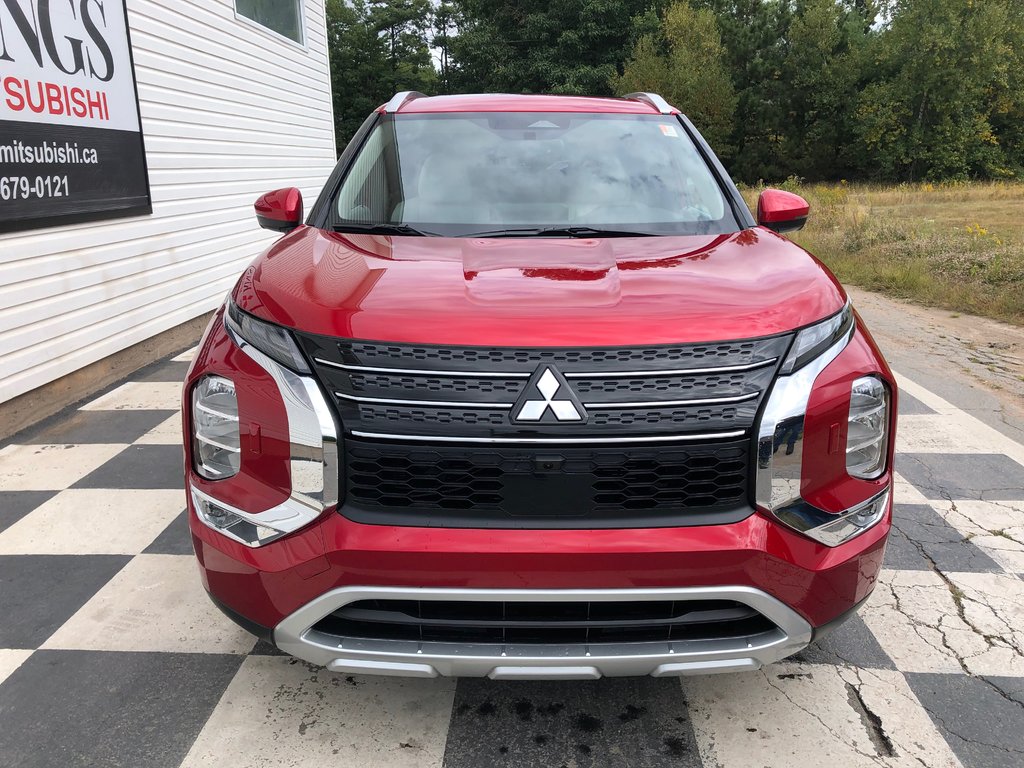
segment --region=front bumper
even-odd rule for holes
[[[811,640],[812,627],[802,618],[773,597],[751,587],[615,590],[488,590],[359,587],[344,587],[326,593],[284,619],[274,630],[275,643],[283,651],[333,671],[421,677],[452,676],[488,677],[492,679],[593,679],[608,677],[651,675],[657,677],[753,670],[797,652]],[[560,601],[702,601],[730,600],[750,606],[774,622],[774,628],[756,635],[707,640],[589,645],[511,644],[480,644],[341,638],[318,631],[314,626],[323,617],[351,602],[374,599],[513,602],[538,601],[556,604]]]
[[[688,528],[593,531],[508,531],[405,528],[356,524],[334,512],[317,525],[256,550],[231,541],[191,518],[194,540],[206,588],[232,618],[294,656],[339,672],[427,676],[446,675],[502,678],[593,678],[602,676],[698,674],[756,669],[800,651],[818,630],[851,611],[871,593],[881,564],[890,518],[846,544],[832,549],[812,542],[758,512],[735,524]],[[514,646],[356,639],[324,634],[314,627],[322,618],[353,601],[366,599],[535,601],[732,600],[750,606],[768,618],[776,628],[755,635],[694,641],[611,645]]]

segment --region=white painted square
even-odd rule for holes
[[[0,649],[0,685],[23,664],[22,663],[30,657],[34,651],[30,650]]]
[[[245,660],[183,762],[182,768],[238,767],[267,768],[282,766],[293,768],[322,768],[327,765],[402,768],[437,768],[441,766],[456,684],[451,678],[420,679],[373,676],[340,676],[284,656],[250,656]]]
[[[883,569],[874,593],[858,613],[899,670],[910,672],[963,673],[963,668],[950,646],[963,648],[971,644],[971,630],[959,620],[951,591],[940,575],[932,571],[891,570]]]
[[[182,433],[182,419],[180,413],[176,413],[140,437],[135,443],[139,445],[181,445],[183,440]]]
[[[61,490],[67,488],[101,466],[127,448],[128,444],[51,444],[47,445],[10,445],[0,450],[0,491]]]
[[[195,355],[198,349],[198,345],[187,350],[171,359],[172,362],[191,362]]]
[[[962,413],[954,415],[945,414],[925,415],[909,415],[900,417],[897,430],[896,447],[897,457],[901,452],[914,453],[996,453],[984,434],[973,428],[975,419]]]
[[[820,665],[782,664],[771,665],[757,672],[684,678],[682,683],[703,765],[788,767],[797,768],[825,766],[915,768],[962,768],[958,761],[899,672]],[[878,732],[865,714],[868,710],[880,719]]]
[[[225,617],[208,598],[201,583],[194,556],[189,555],[139,555],[130,562],[45,643],[45,648],[123,651],[146,651],[210,653],[248,653],[255,644],[255,638]]]
[[[181,404],[182,384],[178,382],[128,382],[83,406],[80,410],[179,410]]]
[[[960,592],[960,603],[964,619],[973,631],[973,642],[960,652],[969,670],[975,675],[1024,677],[1024,656],[1021,651],[1024,647],[1024,581],[1011,574],[997,573],[957,573],[946,574]]]
[[[968,435],[967,442],[974,445],[980,443],[986,446],[985,453],[1002,453],[1024,466],[1024,446],[996,430],[975,417],[958,408],[916,383],[908,379],[897,372],[896,375],[900,388],[936,412],[937,416],[928,415],[928,418],[947,418],[955,428],[965,430]],[[940,452],[946,453],[959,452],[955,447],[960,441],[956,439],[946,444]],[[952,427],[946,427],[944,434],[948,435],[948,430]],[[918,418],[916,415],[903,418]]]
[[[143,551],[185,507],[184,493],[178,490],[118,490],[72,489],[62,491],[0,533],[0,554],[137,554]]]

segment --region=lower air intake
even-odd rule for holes
[[[749,605],[729,600],[703,600],[608,602],[521,602],[431,601],[374,599],[349,603],[321,620],[312,628],[317,632],[342,638],[450,643],[574,645],[714,640],[745,637],[770,631],[776,627],[770,620]]]

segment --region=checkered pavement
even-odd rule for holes
[[[189,354],[153,365],[87,404],[26,431],[0,449],[0,766],[18,766],[446,766],[453,768],[484,766],[908,766],[984,768],[1024,766],[1024,448],[910,380],[902,382],[896,523],[881,582],[862,612],[818,645],[760,672],[695,678],[503,683],[471,679],[412,680],[334,675],[275,652],[224,619],[203,594],[191,553],[182,495],[178,397]]]

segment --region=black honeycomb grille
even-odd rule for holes
[[[401,392],[406,395],[424,393],[453,395],[480,394],[486,395],[495,394],[517,397],[524,384],[524,380],[508,379],[489,379],[445,378],[425,376],[405,376],[390,374],[376,374],[352,373],[350,377],[352,391],[356,393],[367,393],[376,394],[383,390],[390,392]]]
[[[746,638],[775,630],[776,626],[767,617],[745,604],[727,600],[537,601],[430,601],[387,599],[368,599],[346,604],[314,625],[313,631],[337,638],[354,638],[419,642],[491,644],[594,645],[617,643],[648,643]]]
[[[426,364],[455,364],[469,366],[494,365],[521,365],[534,366],[541,363],[566,364],[651,363],[694,364],[727,359],[731,364],[750,362],[761,346],[758,340],[723,343],[653,347],[551,349],[541,348],[526,349],[497,347],[436,347],[388,344],[354,341],[349,344],[352,354],[361,360],[397,360]]]
[[[561,527],[700,524],[744,517],[751,512],[747,504],[749,443],[742,441],[702,447],[620,448],[530,448],[443,446],[408,446],[349,439],[347,450],[345,515],[367,522],[397,522],[416,525],[476,525],[520,527]]]
[[[630,378],[584,379],[575,379],[572,383],[577,393],[582,397],[614,394],[618,395],[625,394],[632,398],[643,397],[651,399],[665,399],[687,397],[719,397],[728,395],[745,394],[755,390],[751,384],[751,375],[748,371],[729,374],[719,374]]]
[[[463,425],[472,427],[481,425],[500,426],[507,423],[506,413],[483,410],[463,410],[447,408],[392,407],[360,404],[359,408],[360,416],[364,421],[385,422],[397,425],[407,424],[430,425]]]
[[[596,411],[591,416],[592,423],[597,426],[608,426],[664,425],[669,424],[684,427],[715,422],[716,427],[727,428],[734,425],[738,412],[737,407],[721,406],[715,409],[708,408],[622,410]]]

